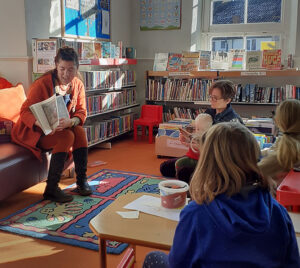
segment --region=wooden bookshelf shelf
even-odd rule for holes
[[[244,77],[277,77],[296,76],[300,76],[300,70],[293,69],[275,70],[266,70],[260,69],[262,70],[253,70],[249,71],[245,70],[239,71],[219,71],[219,77],[222,78]]]
[[[110,66],[129,65],[136,65],[137,63],[137,59],[121,58],[101,58],[99,59],[92,59],[80,60],[79,63],[81,65],[88,65],[105,66]]]
[[[133,105],[124,106],[116,109],[108,110],[94,114],[90,115],[87,116],[88,119],[93,117],[102,115],[107,114],[118,111],[132,108],[140,106],[140,104],[131,104]]]

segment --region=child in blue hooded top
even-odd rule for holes
[[[300,259],[293,225],[286,209],[273,199],[269,191],[269,182],[260,175],[260,171],[257,165],[257,160],[259,156],[259,147],[252,133],[245,127],[238,123],[220,123],[206,131],[204,144],[201,148],[201,155],[190,184],[190,190],[193,201],[188,204],[182,211],[180,215],[180,220],[176,229],[172,247],[168,257],[161,252],[153,252],[147,255],[143,267],[157,267],[186,268],[192,267],[235,268],[259,267],[263,268],[288,267],[300,268]]]

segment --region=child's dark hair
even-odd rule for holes
[[[236,88],[234,84],[229,80],[221,80],[219,81],[215,81],[217,82],[213,83],[209,90],[209,94],[211,94],[212,90],[216,88],[220,89],[222,96],[225,99],[232,99],[235,97],[236,93]]]
[[[58,64],[59,60],[70,61],[74,62],[74,63],[78,69],[79,65],[79,63],[78,56],[76,52],[73,48],[65,46],[59,49],[56,56],[55,57],[55,64]]]

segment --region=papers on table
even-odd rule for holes
[[[289,216],[290,216],[293,223],[294,228],[296,233],[300,233],[300,213],[297,213],[289,212]]]
[[[159,197],[155,197],[146,195],[144,195],[123,207],[126,209],[136,210],[149,214],[169,219],[175,221],[179,221],[179,215],[181,211],[181,209],[167,209],[162,207],[161,204],[161,200]]]
[[[121,211],[116,211],[116,213],[118,213],[122,218],[133,219],[138,219],[139,217],[139,211],[125,211],[127,212]]]

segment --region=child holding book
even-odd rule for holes
[[[205,134],[205,140],[202,146],[200,158],[192,178],[190,185],[191,196],[193,200],[182,210],[173,241],[172,247],[168,256],[161,252],[152,252],[148,254],[144,262],[144,268],[157,267],[185,268],[194,267],[221,267],[286,267],[293,268],[300,267],[299,253],[293,224],[285,208],[280,205],[271,195],[269,191],[269,180],[261,176],[257,163],[260,151],[257,141],[251,132],[241,124],[232,122],[214,125]]]
[[[22,107],[20,113],[20,118],[13,128],[11,136],[14,142],[29,149],[40,160],[42,150],[52,150],[51,160],[48,173],[46,189],[43,194],[44,198],[56,202],[69,202],[73,200],[73,196],[63,192],[58,186],[59,181],[64,168],[65,161],[71,148],[77,177],[77,190],[80,195],[89,195],[93,192],[87,182],[86,172],[87,170],[87,141],[85,132],[82,126],[86,119],[87,113],[86,108],[85,91],[83,83],[78,77],[78,71],[79,63],[77,54],[73,48],[65,47],[59,49],[55,59],[55,69],[46,73],[33,83],[30,88],[27,98]],[[54,94],[62,95],[68,111],[70,118],[61,118],[57,127],[49,135],[44,135],[39,122],[36,119],[30,109],[31,105],[50,98]]]
[[[283,136],[278,137],[276,141],[274,146],[268,150],[268,154],[258,163],[260,169],[263,175],[268,178],[272,178],[275,182],[280,183],[281,180],[292,168],[300,166],[300,101],[295,99],[289,99],[280,103],[276,110],[275,117],[275,122]]]
[[[185,156],[179,159],[175,162],[176,178],[185,182],[189,183],[192,174],[197,164],[199,157],[199,149],[195,144],[196,140],[198,140],[208,128],[212,126],[212,118],[209,114],[203,113],[197,116],[195,120],[195,130],[196,130],[194,134],[192,134],[188,137],[181,132],[179,138],[182,143],[188,145],[189,149]]]

